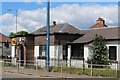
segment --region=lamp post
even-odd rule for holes
[[[15,30],[16,28],[15,32],[17,33],[17,18],[18,10],[15,10],[16,16],[16,22],[15,23],[16,25]],[[12,11],[12,9],[8,9],[7,11]]]
[[[46,32],[47,31],[46,44],[46,71],[49,72],[49,52],[50,48],[49,50],[50,42],[50,0],[48,0],[47,3],[47,23],[46,26],[47,24],[46,28],[47,26],[46,30],[47,28]]]
[[[15,24],[16,25],[15,28],[16,29],[15,32],[17,35],[17,18],[18,10],[15,10],[16,15],[16,19]],[[17,41],[15,44],[15,53],[14,57],[17,57],[15,56],[17,53]],[[14,11],[12,9],[8,9],[7,11]],[[19,55],[19,61],[20,59],[20,53]]]
[[[17,32],[17,15],[18,11],[16,9],[16,34]]]

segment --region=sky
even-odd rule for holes
[[[55,22],[56,20],[57,24],[64,23],[68,23],[82,30],[87,29],[88,29],[93,25],[96,23],[96,19],[100,17],[102,17],[105,19],[106,23],[107,26],[112,27],[118,26],[118,0],[108,0],[110,1],[106,0],[106,2],[105,2],[102,0],[98,0],[94,2],[90,0],[84,0],[84,2],[81,0],[81,2],[78,1],[74,2],[67,0],[70,2],[56,2],[52,1],[51,3],[50,12],[50,23],[51,25],[54,20]],[[46,25],[46,5],[47,5],[45,1],[39,0],[35,1],[31,0],[25,0],[17,2],[13,0],[9,1],[8,1],[5,0],[0,3],[0,6],[2,6],[0,10],[0,30],[3,34],[7,35],[11,32],[16,32],[16,9],[17,11],[17,31],[25,30],[26,31],[31,32],[38,29],[38,28],[42,27]],[[12,9],[11,10],[11,11],[8,10]]]

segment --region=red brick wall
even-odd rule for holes
[[[55,37],[55,44],[58,45],[65,45],[70,42],[71,42],[79,38],[80,36],[81,35],[76,35],[64,34],[56,34]]]
[[[25,41],[26,51],[26,56],[27,60],[34,60],[34,37],[26,37],[26,43]]]
[[[46,45],[46,36],[39,36],[35,37],[35,38],[34,42],[36,46],[41,45]],[[54,35],[51,35],[50,38],[50,45],[54,45]]]

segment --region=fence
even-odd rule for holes
[[[114,67],[113,69],[112,67],[113,65],[106,65],[90,64],[85,63],[83,64],[79,64],[81,63],[77,61],[77,63],[80,63],[78,64],[77,65],[75,61],[66,61],[62,60],[58,62],[54,60],[50,60],[50,64],[49,69],[50,72],[46,72],[46,70],[45,66],[43,66],[44,61],[41,62],[41,60],[33,61],[31,60],[27,61],[26,65],[24,67],[21,62],[23,61],[16,61],[15,65],[12,61],[13,60],[4,60],[2,61],[3,71],[6,72],[11,72],[23,74],[33,75],[34,76],[39,77],[43,76],[41,77],[73,77],[77,78],[82,76],[79,76],[85,74],[88,78],[91,77],[115,77],[115,78],[119,77],[120,73],[119,66],[120,68],[120,64],[116,63],[114,63]],[[74,75],[74,76],[72,75],[73,73]]]

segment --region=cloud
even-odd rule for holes
[[[25,2],[32,2],[32,0],[22,0]]]
[[[87,5],[71,4],[65,4],[55,7],[51,8],[51,21],[50,21],[52,25],[52,21],[56,21],[58,23],[69,23],[78,27],[81,29],[87,29],[96,23],[96,19],[102,15],[105,19],[106,21],[106,25],[111,26],[117,26],[118,22],[118,6],[114,5],[107,5],[103,6],[99,5]],[[29,32],[31,32],[41,27],[41,26],[45,26],[46,24],[46,8],[40,8],[42,9],[30,10],[18,10],[18,30],[25,30]],[[4,33],[8,33],[12,31],[15,31],[15,16],[11,14],[3,14],[2,17],[2,24],[3,28],[2,30]],[[113,16],[114,14],[114,18]]]
[[[67,5],[69,4],[65,4],[59,7],[53,8],[51,11],[52,15],[51,16],[52,20],[57,20],[55,21],[60,22],[61,19],[64,22],[70,23],[77,26],[82,29],[88,29],[91,25],[95,24],[96,19],[99,17],[100,17],[101,12],[102,13],[104,18],[106,19],[106,24],[109,25],[116,25],[118,22],[118,18],[117,20],[118,14],[118,8],[115,6],[112,5],[108,6],[110,5],[105,6],[95,5],[85,5],[81,6],[77,4]],[[112,16],[113,14],[114,16],[114,17]]]
[[[43,1],[39,0],[37,2],[38,6],[40,4],[42,4],[42,2]]]
[[[49,0],[52,2],[119,2],[119,0]],[[29,0],[1,0],[1,2],[18,2],[29,1]],[[38,0],[30,0],[32,2],[36,2]],[[41,0],[42,2],[46,2],[48,0]]]

